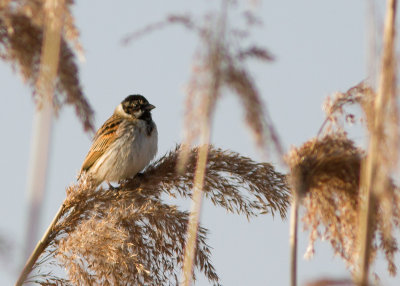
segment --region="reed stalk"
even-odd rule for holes
[[[360,274],[358,279],[359,284],[363,286],[368,285],[368,281],[370,261],[370,252],[372,237],[372,225],[374,209],[377,193],[377,184],[380,165],[384,162],[380,162],[380,147],[385,140],[383,131],[385,127],[385,109],[393,92],[394,70],[394,50],[395,24],[397,0],[388,0],[387,4],[383,40],[383,51],[381,63],[381,71],[379,79],[378,91],[374,100],[373,112],[374,116],[371,124],[372,128],[365,166],[362,170],[361,179],[361,190],[364,194],[364,199],[360,208],[360,226],[359,240],[360,244],[359,267]]]

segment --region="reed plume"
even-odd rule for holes
[[[310,231],[309,249],[305,255],[312,256],[314,249],[314,242],[318,239],[329,241],[335,254],[343,259],[353,275],[358,274],[358,258],[360,254],[357,241],[360,224],[359,210],[361,203],[365,200],[365,196],[360,190],[360,176],[366,156],[365,152],[359,148],[342,132],[335,132],[322,137],[310,140],[298,148],[293,148],[286,159],[291,168],[292,179],[297,187],[300,202],[304,209],[304,215],[302,219],[305,229]],[[394,255],[398,250],[397,241],[393,233],[388,231],[394,227],[399,228],[400,211],[400,198],[398,189],[392,182],[385,186],[385,191],[391,194],[393,211],[393,216],[387,221],[385,205],[378,205],[371,211],[374,215],[372,228],[373,232],[373,239],[369,248],[371,252],[371,263],[375,260],[377,251],[381,251],[385,255],[388,266],[388,270],[391,275],[396,275],[396,266],[394,262]]]
[[[205,170],[208,154],[206,145],[210,144],[210,137],[213,118],[217,103],[222,96],[224,90],[228,90],[239,98],[245,114],[245,120],[259,149],[264,152],[273,146],[281,156],[283,152],[277,134],[266,110],[265,105],[246,65],[247,59],[254,58],[264,61],[270,61],[274,58],[265,48],[255,45],[248,47],[244,47],[240,44],[249,36],[249,32],[254,24],[258,22],[254,14],[249,12],[243,14],[246,24],[246,28],[237,28],[229,24],[229,13],[238,4],[230,0],[222,0],[219,13],[206,13],[202,21],[196,20],[192,16],[178,15],[170,15],[166,20],[152,24],[126,37],[123,41],[126,43],[151,31],[159,29],[172,23],[181,25],[197,35],[200,41],[200,47],[196,53],[193,64],[191,77],[187,86],[187,92],[184,125],[184,137],[179,162],[177,166],[178,170],[182,170],[187,163],[191,147],[198,143],[204,147],[200,152],[194,179],[191,215],[189,224],[183,274],[184,278],[184,285],[189,286],[194,256],[195,240],[201,209],[205,176]]]
[[[391,176],[398,166],[398,154],[400,133],[399,122],[399,113],[397,93],[397,75],[395,51],[395,47],[397,0],[387,0],[386,5],[386,12],[383,35],[383,47],[381,59],[381,63],[376,95],[373,99],[371,110],[372,119],[369,130],[370,134],[368,150],[365,165],[362,171],[361,191],[365,193],[365,200],[360,208],[361,225],[358,237],[360,244],[360,255],[359,259],[360,271],[358,277],[359,283],[363,286],[368,284],[371,257],[373,254],[369,246],[373,240],[375,212],[375,208],[381,208],[384,213],[384,220],[391,221],[396,215],[398,204],[394,203],[395,195],[391,189]],[[391,237],[392,227],[390,223],[386,223],[383,235],[386,244],[393,244]],[[393,265],[392,272],[396,270]]]
[[[0,58],[8,62],[15,68],[16,68],[23,78],[32,88],[33,92],[33,96],[39,107],[43,99],[41,93],[38,89],[37,83],[39,75],[43,36],[44,33],[46,1],[42,0],[30,1],[21,1],[9,0],[0,2]],[[71,13],[71,6],[74,1],[68,0],[63,7],[62,15],[64,15],[59,58],[59,62],[56,81],[56,92],[52,102],[57,109],[64,104],[68,104],[74,106],[77,116],[81,121],[85,131],[94,130],[93,123],[93,111],[82,90],[79,78],[78,67],[76,63],[75,54],[68,43],[72,43],[75,49],[80,54],[84,53],[79,42],[79,33],[74,23],[74,19]]]
[[[181,173],[175,170],[179,154],[179,146],[149,166],[144,173],[131,179],[120,182],[120,186],[114,189],[94,188],[86,178],[82,179],[79,184],[67,187],[67,197],[61,209],[59,219],[51,228],[44,250],[29,280],[46,285],[46,280],[63,285],[73,284],[108,285],[122,284],[127,281],[139,285],[179,285],[179,275],[181,271],[189,212],[179,210],[176,206],[164,203],[162,197],[166,195],[187,198],[191,197],[199,146],[191,150],[185,170]],[[289,200],[289,193],[285,175],[278,173],[269,163],[257,163],[236,153],[215,148],[210,146],[204,186],[205,196],[215,205],[234,213],[245,215],[249,218],[268,213],[277,214],[285,218]],[[219,279],[211,261],[211,252],[207,242],[207,230],[199,226],[194,263],[197,270],[205,275],[212,284],[219,285]],[[50,262],[66,269],[66,276],[57,277],[44,271]]]

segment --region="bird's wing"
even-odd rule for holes
[[[95,162],[106,152],[109,147],[117,138],[117,131],[120,124],[122,120],[120,117],[113,115],[102,125],[96,133],[91,147],[82,165],[81,171],[88,171]]]

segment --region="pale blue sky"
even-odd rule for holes
[[[261,1],[257,10],[265,25],[256,30],[254,40],[268,48],[277,58],[273,63],[249,65],[286,150],[292,145],[298,146],[315,135],[324,119],[321,107],[326,96],[336,91],[344,91],[364,79],[367,74],[367,18],[366,1],[330,0],[278,1]],[[157,108],[153,112],[159,131],[159,155],[163,154],[181,141],[184,91],[189,76],[194,52],[198,44],[196,37],[177,25],[154,33],[126,46],[121,45],[121,39],[130,32],[164,18],[167,13],[191,13],[197,15],[217,2],[208,0],[198,1],[173,0],[169,1],[109,1],[76,1],[74,12],[85,52],[86,61],[80,64],[80,72],[83,89],[96,113],[96,127],[100,126],[111,114],[118,103],[129,94],[138,93],[145,95]],[[288,222],[266,215],[249,222],[243,217],[226,213],[206,202],[203,208],[202,224],[210,229],[209,244],[213,247],[212,260],[224,285],[289,285],[289,249]],[[29,90],[7,64],[0,62],[1,88],[3,99],[0,115],[3,138],[0,150],[0,170],[3,196],[0,202],[0,234],[11,240],[11,257],[0,270],[0,285],[12,285],[18,272],[26,217],[26,180],[34,107]],[[84,133],[71,107],[65,107],[54,124],[48,185],[39,233],[43,233],[65,196],[65,187],[73,182],[90,145],[90,137]],[[262,159],[243,123],[242,109],[235,97],[225,96],[218,106],[213,128],[212,142],[219,147],[233,150],[256,160]],[[299,252],[299,284],[321,277],[350,277],[343,263],[334,256],[327,243],[317,243],[315,258],[306,262],[302,257],[307,245],[307,233],[301,232]],[[384,285],[400,285],[400,278],[388,278],[386,264],[381,261],[376,265]],[[201,276],[197,285],[209,285]]]

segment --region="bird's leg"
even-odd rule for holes
[[[108,185],[110,190],[116,190],[117,188],[111,185],[111,184],[108,180],[107,183]]]

